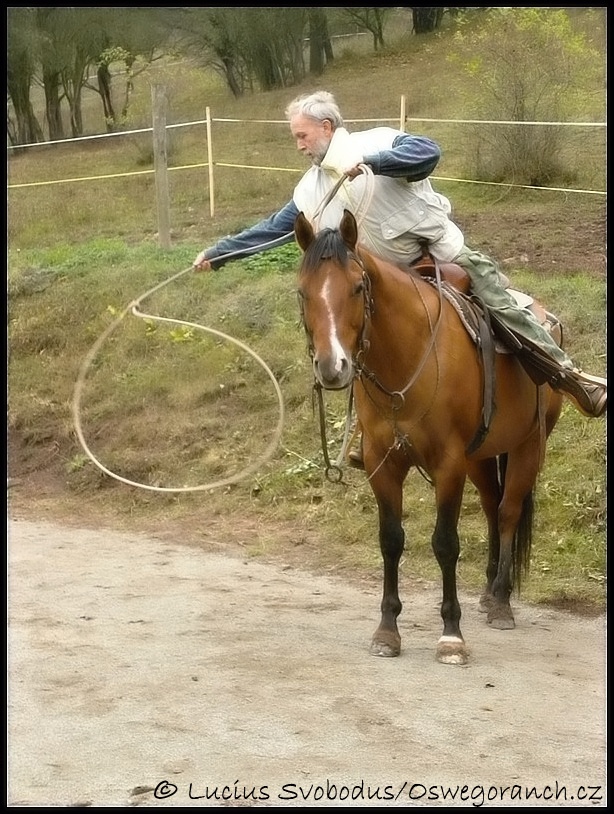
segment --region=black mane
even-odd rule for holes
[[[347,265],[348,255],[348,249],[341,236],[339,230],[327,228],[318,233],[311,244],[304,253],[303,262],[303,268],[307,270],[312,270],[318,267],[321,261],[325,259],[331,259],[343,266]]]

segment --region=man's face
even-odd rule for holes
[[[297,149],[315,165],[320,165],[327,152],[333,133],[332,123],[328,120],[321,122],[303,115],[296,115],[290,119],[290,126],[293,137],[296,141]]]

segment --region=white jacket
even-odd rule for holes
[[[370,251],[395,263],[409,263],[421,254],[419,239],[428,239],[431,253],[441,262],[453,261],[465,244],[463,233],[450,218],[451,206],[447,198],[433,190],[429,179],[410,182],[404,178],[381,175],[363,174],[351,181],[347,179],[335,197],[318,216],[318,209],[328,194],[346,170],[363,162],[364,158],[392,148],[393,142],[401,133],[393,128],[381,127],[351,134],[343,127],[335,130],[326,155],[320,166],[312,166],[294,189],[293,200],[297,208],[309,218],[318,230],[326,227],[337,228],[345,207],[357,217],[360,242]]]

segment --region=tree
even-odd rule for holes
[[[328,19],[324,8],[308,8],[310,53],[309,72],[314,75],[321,75],[324,71],[325,64],[333,60],[334,56],[330,37],[328,29]]]
[[[108,131],[113,131],[124,125],[128,117],[131,98],[134,87],[134,79],[154,61],[163,57],[166,53],[172,30],[172,18],[169,18],[165,9],[141,7],[104,8],[105,13],[103,24],[106,46],[99,54],[97,61],[97,84],[93,85],[88,81],[86,86],[99,93],[103,106],[103,110]],[[122,65],[121,75],[124,81],[121,107],[118,114],[114,105],[112,87],[113,76],[110,65]],[[137,60],[140,64],[140,68],[136,69]]]
[[[107,130],[112,130],[125,121],[135,74],[134,65],[139,56],[145,64],[159,56],[169,32],[164,25],[163,10],[137,7],[131,8],[35,7],[37,8],[9,8],[8,20],[7,89],[16,119],[10,130],[20,141],[43,140],[43,133],[31,110],[29,89],[35,80],[42,86],[45,97],[45,114],[50,140],[64,138],[62,104],[67,105],[71,136],[83,135],[82,90],[86,87],[100,93]],[[120,115],[116,114],[112,93],[112,75],[110,66],[116,60],[124,63],[125,86]],[[90,83],[89,74],[96,74],[97,84]]]
[[[34,80],[36,64],[35,57],[38,47],[38,38],[35,22],[35,9],[20,7],[8,7],[7,12],[7,26],[10,34],[7,38],[7,96],[13,106],[14,120],[7,109],[7,134],[12,144],[36,143],[44,140],[43,131],[34,113],[30,98],[30,90]]]
[[[247,55],[250,72],[257,80],[261,90],[265,91],[299,83],[306,76],[306,68],[304,58],[304,41],[307,22],[307,9],[290,7],[274,8],[267,7],[242,9],[241,20],[245,27],[244,40],[247,46]]]
[[[417,35],[431,32],[439,28],[445,9],[440,7],[428,7],[420,8],[412,7],[413,32]]]
[[[245,55],[246,46],[243,40],[244,32],[236,9],[225,7],[191,7],[177,9],[174,25],[180,39],[180,47],[204,65],[210,67],[222,76],[234,97],[238,98],[245,92],[248,79],[248,73]]]
[[[568,13],[561,8],[491,8],[479,27],[464,21],[455,36],[455,49],[448,57],[461,67],[474,82],[466,87],[465,109],[469,115],[486,120],[497,119],[519,123],[505,127],[481,125],[467,154],[473,155],[474,165],[467,169],[478,178],[536,185],[551,183],[558,178],[568,180],[561,155],[564,128],[548,125],[522,125],[523,122],[543,122],[563,121],[581,107],[582,101],[578,96],[578,77],[600,69],[600,55],[590,46],[584,34],[574,34]]]
[[[383,31],[386,18],[393,9],[393,7],[376,8],[366,7],[343,8],[344,14],[360,26],[371,32],[373,37],[373,46],[375,51],[379,50],[385,47],[384,36]]]
[[[299,83],[305,78],[304,42],[309,10],[304,8],[243,7],[239,8],[218,7],[212,8],[181,8],[176,15],[177,27],[181,34],[181,45],[183,49],[220,73],[236,98],[256,84],[264,91]]]
[[[68,106],[71,135],[76,136],[83,135],[83,125],[81,103],[82,92],[89,71],[108,40],[104,30],[104,9],[93,9],[69,7],[40,7],[35,9],[35,25],[37,37],[37,49],[34,55],[40,65],[39,72],[45,94],[46,116],[51,138],[62,137],[63,131],[60,103],[65,100]]]

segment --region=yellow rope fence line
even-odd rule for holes
[[[433,180],[446,182],[478,184],[502,187],[523,189],[599,195],[606,196],[606,191],[568,188],[558,188],[495,182],[479,181],[468,179],[432,176]],[[152,175],[156,171],[148,170],[93,176],[77,177],[73,178],[15,184],[8,184],[6,189],[14,189],[70,183],[101,180],[142,175]],[[220,162],[214,162],[214,166],[221,167],[296,173],[302,173],[305,171],[297,169],[265,166],[246,165]],[[169,172],[173,171],[205,168],[209,166],[208,162],[167,168]]]

